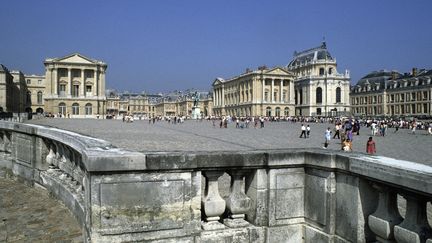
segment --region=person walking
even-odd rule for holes
[[[306,128],[303,123],[301,126],[301,133],[299,138],[302,138],[303,134],[305,139],[307,138],[306,135]]]
[[[309,125],[307,125],[306,129],[306,133],[308,139],[309,138],[311,129]]]
[[[428,134],[431,135],[432,135],[432,121],[430,124],[429,122],[428,130]]]
[[[324,147],[322,148],[327,149],[328,146],[331,139],[331,131],[329,126],[327,129],[328,130],[326,130],[324,135],[325,139]]]
[[[375,143],[372,138],[373,137],[369,137],[369,138],[366,145],[366,151],[367,153],[372,155],[376,153],[376,147]]]
[[[337,123],[335,126],[335,133],[333,137],[334,140],[336,137],[336,135],[339,140],[340,138],[340,130],[339,132],[340,128],[340,125]]]

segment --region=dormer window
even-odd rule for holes
[[[322,76],[324,75],[324,68],[320,68],[319,71],[319,75]]]

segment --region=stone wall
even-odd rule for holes
[[[43,186],[66,204],[81,224],[85,238],[90,242],[115,242],[138,241],[165,242],[368,242],[373,241],[424,242],[431,237],[431,230],[427,218],[426,207],[432,196],[432,168],[424,165],[382,157],[332,151],[307,149],[277,150],[241,152],[175,153],[139,153],[116,148],[105,141],[53,128],[0,121],[0,167],[10,171],[31,183]],[[397,195],[406,198],[406,214],[402,218],[397,207]]]

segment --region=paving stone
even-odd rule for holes
[[[29,187],[12,179],[0,178],[0,242],[83,242],[81,234],[81,230],[76,220],[62,203],[52,198],[44,191]]]
[[[281,122],[266,122],[264,129],[255,129],[251,123],[248,129],[236,129],[233,123],[229,124],[227,129],[220,129],[217,122],[214,128],[211,121],[197,121],[189,120],[182,124],[172,124],[162,121],[151,124],[144,120],[139,120],[132,123],[124,123],[120,120],[88,119],[65,119],[50,119],[32,120],[28,123],[48,125],[103,139],[110,142],[115,146],[137,151],[149,152],[156,151],[246,151],[262,149],[307,148],[322,148],[324,141],[324,132],[328,126],[333,130],[333,124],[323,123],[308,123],[311,128],[310,139],[299,138],[301,123]],[[390,127],[385,137],[374,136],[377,148],[377,155],[422,163],[432,165],[432,150],[430,146],[432,138],[425,130],[417,130],[416,134],[412,135],[409,130],[401,129],[396,133]],[[371,132],[369,128],[361,127],[360,136],[354,135],[353,142],[353,151],[365,152],[367,140]],[[329,149],[340,150],[340,140],[330,140]]]

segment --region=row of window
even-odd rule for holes
[[[38,91],[37,94],[37,104],[40,105],[43,103],[43,95],[42,91]],[[28,91],[27,94],[26,98],[26,102],[29,104],[32,104],[32,99],[31,97],[32,95],[30,91]]]
[[[428,100],[428,96],[429,98],[431,96],[430,91],[419,91],[417,92],[398,93],[396,94],[388,94],[386,97],[387,102],[390,103],[399,102]],[[370,104],[382,103],[382,95],[375,95],[377,96],[358,97],[352,98],[351,102],[352,102],[353,105]]]
[[[388,114],[390,115],[401,114],[429,114],[430,112],[430,105],[427,103],[423,103],[421,104],[417,104],[395,105],[391,105],[387,106]],[[353,111],[358,114],[375,115],[383,114],[383,111],[382,106],[373,106],[371,107],[357,107],[353,108]]]
[[[78,103],[73,103],[72,106],[72,115],[80,115],[80,107]],[[58,105],[59,111],[59,113],[64,115],[67,113],[67,109],[66,104],[62,102]],[[88,103],[85,106],[85,115],[92,115],[92,104]]]
[[[42,84],[42,80],[40,79],[41,80],[37,80],[37,84],[40,85]],[[27,84],[31,84],[31,79],[27,79],[26,82]]]
[[[303,104],[303,91],[304,90],[300,89],[295,94],[295,104]],[[316,93],[316,103],[318,104],[323,103],[323,97],[322,92],[323,92],[321,87],[318,87],[316,90],[315,95]],[[340,103],[341,101],[341,89],[342,88],[338,87],[336,89],[336,103]]]
[[[80,85],[73,85],[72,88],[71,93],[72,97],[78,97],[79,95]],[[61,96],[65,96],[66,94],[66,84],[60,84],[59,87],[59,95]],[[89,96],[92,94],[92,86],[90,85],[86,85],[86,95]]]

